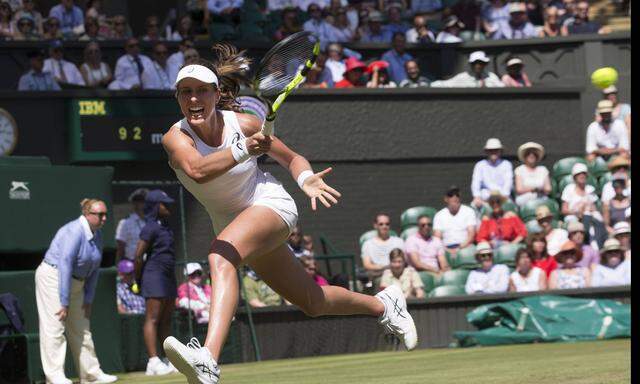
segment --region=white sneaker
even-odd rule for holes
[[[379,323],[389,332],[396,335],[399,339],[403,341],[407,350],[411,350],[416,347],[418,339],[415,324],[411,316],[407,310],[405,297],[401,289],[395,285],[392,285],[375,295],[378,299],[382,301],[385,307],[385,312],[379,319]]]
[[[165,339],[163,345],[166,355],[172,364],[183,374],[187,377],[189,384],[217,384],[220,376],[220,369],[207,348],[201,346],[198,340],[194,337],[186,346],[171,336]]]
[[[175,367],[168,359],[169,358],[164,357],[163,359],[162,357],[162,362],[170,368],[171,368],[173,373],[179,373],[179,372]]]
[[[53,378],[47,382],[51,384],[73,384],[72,380],[69,379],[63,376],[59,377],[57,377]]]
[[[157,356],[149,359],[146,369],[145,375],[151,376],[156,375],[165,375],[173,373],[172,368],[163,363]]]
[[[89,381],[82,381],[83,384],[101,384],[112,383],[118,380],[117,376],[107,374],[103,372],[102,374],[93,380]]]

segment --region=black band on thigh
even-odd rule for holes
[[[214,253],[219,255],[231,263],[234,267],[238,267],[242,261],[242,259],[239,253],[235,247],[230,243],[224,240],[214,239],[212,243],[210,248],[209,253]]]

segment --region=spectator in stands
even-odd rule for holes
[[[456,16],[461,22],[467,30],[472,31],[480,30],[481,8],[481,3],[475,0],[460,0],[451,8],[452,14]]]
[[[298,258],[305,256],[311,256],[309,251],[303,247],[303,236],[301,231],[299,227],[295,226],[292,230],[290,234],[287,242],[290,249],[294,255]]]
[[[247,267],[246,275],[243,278],[244,292],[246,292],[245,301],[252,307],[256,308],[261,307],[282,305],[284,300],[252,270]]]
[[[105,40],[105,38],[99,33],[100,29],[97,19],[88,16],[85,20],[84,33],[77,39],[81,41],[86,41]]]
[[[628,222],[620,222],[616,224],[615,223],[613,236],[620,242],[622,250],[623,250],[625,255],[625,259],[631,261],[631,248],[630,237],[631,231],[630,226]]]
[[[562,245],[568,238],[568,233],[563,228],[554,228],[553,223],[553,215],[550,210],[546,205],[541,205],[536,208],[536,219],[546,240],[546,246],[547,252],[550,256],[554,256],[560,249]]]
[[[115,238],[116,238],[116,260],[126,259],[131,260],[135,260],[135,253],[141,229],[145,226],[144,213],[145,198],[148,191],[146,188],[138,188],[129,195],[128,200],[131,204],[132,212],[125,218],[120,220],[117,226]]]
[[[8,2],[4,1],[0,3],[0,40],[13,40],[14,36],[17,32],[12,18],[13,14],[11,7]]]
[[[552,271],[549,277],[549,289],[571,289],[586,288],[591,286],[591,273],[589,268],[582,267],[577,264],[582,259],[582,252],[573,241],[567,240],[562,246],[560,250],[555,256],[558,264],[558,268]]]
[[[317,270],[316,261],[311,255],[305,255],[298,258],[307,273],[316,283],[317,285],[322,286],[326,286],[330,284]]]
[[[547,278],[548,278],[551,272],[557,268],[557,263],[554,257],[549,255],[547,251],[547,241],[544,233],[534,233],[529,235],[526,242],[527,246],[526,248],[533,261],[533,266],[537,267],[543,270]]]
[[[197,50],[193,48],[188,48],[184,53],[184,64],[187,65],[194,63],[200,58],[200,56]],[[173,77],[171,77],[171,78],[173,82]]]
[[[185,61],[185,51],[188,49],[194,49],[194,45],[193,40],[185,39],[180,41],[178,47],[178,51],[169,56],[167,60],[167,64],[170,68],[169,72],[170,78],[172,82],[177,78],[177,74],[180,68],[184,65]]]
[[[388,30],[394,35],[401,32],[404,38],[406,32],[410,29],[410,25],[402,20],[402,8],[400,4],[395,2],[389,4],[386,8],[387,16],[387,23],[384,27],[384,29]],[[395,36],[392,37],[392,43],[395,38]],[[405,39],[402,40],[405,41]]]
[[[587,129],[586,143],[587,161],[593,161],[598,156],[602,157],[606,160],[613,155],[627,155],[630,150],[629,141],[629,137],[625,123],[619,120],[613,120],[612,115],[614,108],[613,103],[609,100],[602,100],[598,102],[597,111],[600,119],[592,122]]]
[[[241,9],[244,3],[244,0],[207,0],[207,6],[210,12],[213,16],[211,21],[222,21],[226,23],[232,23],[236,24],[240,21]]]
[[[374,61],[368,65],[366,73],[370,74],[370,79],[365,86],[368,88],[396,88],[397,84],[390,79],[389,71],[389,63],[383,60],[378,61]]]
[[[154,42],[164,40],[163,36],[161,35],[160,28],[160,23],[158,17],[155,15],[151,15],[146,18],[145,25],[145,35],[141,36],[141,40],[146,41],[150,41]]]
[[[135,38],[129,38],[125,44],[125,54],[117,60],[115,69],[114,80],[109,84],[108,88],[112,90],[124,90],[141,89],[143,85],[142,78],[144,71],[153,71],[153,64],[150,58],[144,55],[140,54],[139,41]]]
[[[474,167],[472,178],[471,189],[473,197],[472,205],[479,209],[483,203],[487,201],[492,192],[497,191],[503,196],[510,197],[513,186],[513,170],[512,165],[508,160],[501,158],[503,147],[499,139],[495,138],[489,138],[484,146],[484,150],[487,158],[478,162]]]
[[[406,265],[404,252],[401,249],[397,248],[391,251],[389,257],[390,262],[389,269],[384,270],[380,283],[380,291],[392,285],[396,285],[403,290],[405,298],[425,298],[424,285],[420,277],[414,268]]]
[[[361,256],[364,268],[367,272],[369,279],[373,284],[374,290],[377,290],[380,284],[380,279],[385,269],[388,269],[390,263],[389,256],[392,250],[396,248],[404,249],[404,244],[402,239],[396,236],[392,236],[390,232],[391,226],[390,218],[387,214],[379,213],[375,217],[373,225],[377,232],[375,237],[373,237],[364,242],[361,248]]]
[[[130,26],[128,24],[126,19],[124,15],[115,15],[112,19],[112,24],[111,33],[109,37],[112,40],[123,40],[127,39],[132,38],[132,34]]]
[[[536,27],[542,26],[544,23],[544,14],[543,16],[545,6],[548,4],[549,0],[544,0],[546,4],[542,4],[542,0],[525,0],[526,11],[528,20]]]
[[[333,43],[328,45],[327,52],[327,59],[325,65],[330,71],[332,75],[332,80],[336,83],[342,80],[346,67],[344,58],[342,45],[338,43]]]
[[[563,36],[563,30],[561,27],[560,18],[558,9],[554,6],[550,6],[544,9],[544,24],[542,28],[538,31],[538,37],[544,38],[547,37],[552,37]]]
[[[436,274],[449,270],[450,268],[446,259],[444,246],[441,239],[432,235],[432,220],[429,216],[423,215],[417,219],[418,231],[406,239],[405,246],[405,251],[410,265],[414,267],[417,271],[424,271]]]
[[[97,21],[98,29],[98,39],[101,40],[105,39],[110,36],[112,32],[111,27],[111,22],[112,22],[102,10],[102,0],[90,0],[86,2],[85,27],[85,34],[86,32],[86,20],[90,18],[90,19],[94,19]]]
[[[513,57],[507,61],[506,65],[506,69],[507,73],[502,76],[502,82],[508,87],[531,87],[532,85],[529,79],[527,74],[523,71],[524,65],[521,59],[517,57]]]
[[[36,8],[35,0],[22,0],[22,8],[16,11],[13,18],[16,23],[19,23],[20,19],[25,16],[29,17],[33,20],[35,29],[35,34],[39,35],[43,35],[43,16]]]
[[[504,0],[490,0],[489,3],[485,3],[482,9],[482,25],[488,37],[492,36],[497,31],[499,23],[503,22],[508,23],[510,18],[509,9],[509,4]]]
[[[436,43],[458,43],[464,41],[459,37],[460,33],[466,26],[459,20],[457,16],[452,15],[443,21],[444,27],[442,31],[438,35],[436,39]]]
[[[172,34],[169,40],[174,41],[180,41],[186,39],[192,39],[193,33],[193,22],[190,16],[188,14],[181,17],[175,30]]]
[[[347,17],[347,13],[346,8],[342,7],[338,10],[334,23],[333,21],[333,36],[332,40],[335,42],[349,42],[353,40],[354,32]]]
[[[613,228],[617,223],[626,221],[625,212],[631,205],[631,198],[625,194],[627,179],[626,177],[619,174],[613,176],[611,181],[614,192],[614,196],[606,202],[603,201],[602,207],[603,219],[609,233],[613,233]]]
[[[393,37],[393,33],[388,29],[383,28],[382,24],[384,20],[383,15],[379,12],[374,10],[369,12],[367,25],[362,32],[360,38],[360,42],[369,43],[390,43]]]
[[[68,61],[64,60],[63,44],[61,40],[53,40],[49,46],[49,58],[44,61],[44,66],[43,71],[51,73],[56,81],[62,86],[69,85],[75,85],[84,86],[85,84],[84,80],[76,65]]]
[[[496,74],[487,70],[486,67],[490,60],[483,51],[475,51],[470,54],[468,62],[470,66],[468,71],[462,72],[447,80],[439,80],[431,83],[431,87],[474,87],[478,88],[485,87],[504,87],[504,84]]]
[[[442,9],[443,5],[441,0],[411,0],[411,9],[414,14],[433,13],[438,11]]]
[[[614,238],[610,238],[605,243],[601,253],[601,263],[593,265],[592,286],[595,287],[614,286],[631,285],[631,263],[630,259],[625,258],[625,253],[619,241]]]
[[[399,86],[405,88],[429,87],[429,78],[420,75],[420,68],[415,60],[408,60],[404,65],[405,70],[406,74],[406,78],[401,82]]]
[[[54,17],[49,17],[44,21],[43,26],[43,40],[49,40],[60,39],[63,37],[62,33],[59,28],[60,27],[60,23],[58,19]]]
[[[568,236],[569,240],[573,241],[580,250],[582,251],[583,257],[578,263],[579,266],[590,268],[592,264],[596,264],[600,262],[600,254],[592,246],[586,243],[586,234],[585,227],[580,221],[573,221],[568,223],[567,228]]]
[[[174,80],[170,79],[169,68],[167,64],[168,52],[169,52],[167,46],[161,42],[157,42],[153,47],[153,60],[149,69],[144,71],[141,76],[144,89],[155,89],[168,90],[174,88]]]
[[[274,40],[279,41],[289,36],[302,30],[302,28],[300,25],[298,17],[298,11],[294,8],[287,8],[282,11],[281,17],[282,19],[281,25],[278,28],[274,34]]]
[[[476,242],[488,242],[494,249],[506,243],[518,244],[526,238],[527,232],[525,225],[515,212],[508,211],[504,211],[502,206],[507,199],[498,192],[491,195],[488,200],[488,204],[491,209],[491,213],[482,218],[476,237]]]
[[[527,202],[535,199],[548,197],[551,192],[551,184],[548,169],[544,166],[539,164],[544,157],[545,152],[543,146],[534,142],[528,142],[518,147],[518,158],[523,163],[514,170],[515,191],[516,197],[515,201],[517,205],[524,206]]]
[[[266,11],[269,13],[276,13],[272,11],[280,11],[284,12],[290,9],[296,10],[297,5],[297,1],[293,0],[266,0]]]
[[[573,18],[569,19],[564,23],[562,28],[566,30],[565,35],[586,34],[604,34],[612,32],[609,27],[603,26],[596,22],[590,21],[588,17],[589,13],[589,3],[585,0],[577,2],[575,14],[574,14]]]
[[[106,88],[112,79],[112,72],[108,64],[102,61],[101,51],[98,42],[92,41],[85,46],[84,53],[84,62],[79,68],[85,83],[89,87],[93,87]]]
[[[331,71],[326,67],[327,56],[322,53],[320,53],[317,58],[316,61],[310,70],[303,84],[304,87],[313,88],[332,88],[336,85],[334,84]]]
[[[347,88],[360,87],[364,86],[363,81],[363,77],[365,69],[367,68],[364,63],[363,63],[354,57],[349,57],[345,62],[345,71],[343,75],[343,79],[335,84],[335,88]]]
[[[394,83],[398,84],[406,79],[405,64],[408,60],[413,60],[413,56],[406,52],[406,40],[404,32],[397,31],[393,34],[392,45],[392,49],[386,52],[382,55],[381,60],[386,61],[389,65],[388,71],[390,78]],[[397,9],[396,7],[391,9]]]
[[[426,19],[423,15],[415,15],[413,19],[413,27],[406,31],[405,35],[407,43],[413,44],[435,42],[435,36],[433,32],[429,30],[427,26]]]
[[[197,324],[207,324],[209,319],[209,315],[211,295],[211,285],[206,283],[206,277],[200,264],[195,262],[185,264],[185,273],[187,276],[187,281],[178,286],[176,302],[176,307],[193,311]]]
[[[459,249],[465,248],[474,242],[477,222],[475,212],[468,206],[461,204],[460,193],[460,189],[456,186],[452,186],[447,190],[444,199],[446,206],[435,214],[433,224],[434,236],[442,239],[444,246],[454,258]]]
[[[573,19],[575,12],[576,0],[554,0],[549,4],[558,8],[558,15],[560,18],[560,24],[564,25],[564,24]]]
[[[187,1],[186,8],[187,13],[190,17],[193,23],[193,34],[206,34],[208,29],[211,18],[210,12],[207,5],[207,0],[190,0],[192,1]]]
[[[51,8],[49,13],[49,17],[54,17],[60,21],[60,28],[64,38],[67,39],[75,39],[83,33],[84,25],[84,16],[81,8],[75,5],[73,0],[61,0],[59,4]]]
[[[476,259],[480,265],[478,269],[471,271],[466,281],[465,290],[467,294],[494,293],[503,293],[508,291],[510,278],[508,266],[501,264],[493,264],[493,252],[490,244],[486,242],[481,242],[477,244],[476,253]]]
[[[49,72],[43,72],[44,60],[44,54],[39,50],[28,51],[27,55],[30,65],[30,70],[21,76],[18,83],[18,90],[23,91],[51,91],[60,90],[61,88]]]
[[[90,320],[102,256],[103,246],[102,229],[107,217],[107,207],[103,201],[95,199],[84,199],[80,202],[82,213],[79,218],[66,224],[58,230],[35,274],[35,293],[38,312],[39,326],[40,357],[44,374],[47,382],[69,384],[73,382],[66,378],[64,367],[67,344],[67,340],[76,362],[76,369],[82,381],[89,382],[110,383],[116,381],[117,377],[105,374],[101,369],[96,354],[91,332]]]
[[[585,215],[591,215],[602,221],[602,218],[597,210],[596,203],[598,199],[595,193],[595,187],[587,183],[588,170],[586,165],[582,163],[576,163],[572,168],[572,175],[574,182],[567,185],[562,192],[561,198],[562,202],[562,207],[561,212],[565,217],[565,221],[582,220]]]
[[[613,105],[612,116],[613,120],[619,120],[623,121],[626,125],[630,136],[631,124],[631,108],[630,104],[626,103],[621,103],[618,98],[618,90],[615,85],[611,85],[603,90],[603,96],[605,100],[611,101]],[[596,112],[596,120],[600,117]]]
[[[41,37],[36,27],[35,22],[32,16],[28,13],[22,15],[16,22],[16,28],[15,32],[13,36],[13,40],[18,41],[37,41],[41,39]]]
[[[528,21],[525,4],[521,2],[513,2],[508,5],[510,16],[509,22],[502,21],[497,23],[497,29],[491,38],[495,40],[506,39],[523,39],[537,37],[538,33],[535,27]]]
[[[322,18],[322,10],[320,6],[315,3],[311,3],[308,8],[308,13],[311,18],[303,24],[303,28],[305,31],[309,31],[315,34],[321,42],[322,48],[327,44],[331,42],[335,41],[334,36],[334,29],[332,25],[327,22]]]
[[[308,252],[309,256],[313,257],[314,255],[314,244],[313,239],[311,235],[303,235],[302,238],[302,245],[304,249]]]
[[[118,274],[118,278],[116,286],[117,294],[117,306],[119,314],[145,314],[145,301],[143,297],[133,291],[134,289],[135,278],[134,273],[134,264],[131,260],[123,259],[118,262],[117,266]]]
[[[547,289],[547,282],[546,273],[540,268],[533,265],[533,258],[527,249],[519,248],[516,254],[516,270],[510,274],[509,283],[509,292],[526,292],[543,291]]]
[[[146,193],[144,206],[145,226],[141,229],[135,257],[135,265],[136,279],[140,282],[141,294],[146,299],[146,313],[143,331],[145,344],[149,358],[146,368],[146,375],[163,375],[171,373],[175,369],[158,358],[157,345],[158,340],[163,341],[169,336],[171,329],[172,314],[174,310],[177,291],[175,273],[175,260],[174,235],[168,224],[168,219],[171,213],[169,208],[174,201],[162,190],[152,190]],[[147,257],[143,260],[145,253]]]

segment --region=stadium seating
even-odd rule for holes
[[[558,198],[561,196],[563,191],[566,186],[574,182],[573,178],[571,175],[567,175],[563,177],[558,181]],[[588,185],[592,185],[593,187],[597,187],[598,183],[596,178],[592,175],[588,173],[587,179],[587,183]]]
[[[418,218],[423,215],[428,215],[433,221],[433,218],[437,212],[437,209],[431,207],[423,206],[418,206],[406,209],[401,215],[401,226],[403,230],[411,226],[416,226]]]
[[[517,205],[512,201],[510,200],[506,200],[502,205],[502,210],[505,212],[513,212],[517,214],[519,210]],[[480,215],[481,217],[486,216],[488,216],[492,214],[492,208],[487,204],[483,204],[482,208],[480,210]]]
[[[538,199],[532,200],[523,205],[520,209],[520,215],[521,219],[525,222],[535,219],[535,211],[537,207],[544,204],[548,207],[556,219],[559,218],[559,204],[555,200],[542,198],[543,199]]]
[[[587,165],[587,161],[583,158],[579,157],[569,157],[558,160],[553,166],[552,171],[552,177],[557,180],[567,175],[571,175],[571,171],[574,164],[579,162]]]
[[[429,294],[438,284],[438,282],[439,278],[428,272],[422,271],[418,273],[422,281],[424,286],[423,290],[425,291],[425,294]]]
[[[494,262],[497,264],[505,264],[511,266],[515,265],[515,259],[517,251],[525,246],[523,243],[517,244],[506,243],[498,247],[495,251]]]
[[[470,272],[469,270],[461,269],[457,269],[455,270],[451,270],[444,272],[438,282],[438,286],[445,286],[450,285],[465,286],[467,278]]]
[[[406,241],[408,237],[418,232],[419,228],[416,226],[410,226],[402,231],[400,237],[405,241]]]
[[[453,269],[473,269],[479,266],[475,257],[476,247],[475,245],[471,245],[458,251],[455,257],[447,252],[447,259]]]
[[[359,239],[359,244],[361,248],[365,241],[376,236],[377,232],[377,230],[373,229],[371,230],[366,232],[361,235]],[[390,235],[393,236],[398,236],[396,232],[394,230],[390,230]]]
[[[593,176],[595,178],[599,178],[606,173],[609,172],[608,166],[606,161],[599,157],[598,157],[593,161],[588,163],[587,165],[589,174]]]
[[[434,298],[437,297],[455,296],[466,295],[464,287],[455,285],[445,285],[443,286],[439,286],[435,288],[429,293],[428,297]]]

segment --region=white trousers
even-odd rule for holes
[[[82,381],[93,380],[102,374],[93,343],[89,320],[85,317],[83,308],[84,292],[83,287],[85,283],[72,278],[70,297],[67,318],[63,323],[55,314],[62,308],[59,297],[59,273],[57,269],[45,263],[41,263],[35,273],[36,296],[39,319],[39,330],[40,352],[43,370],[48,382],[65,377],[64,368],[67,342],[68,340],[76,368]]]

